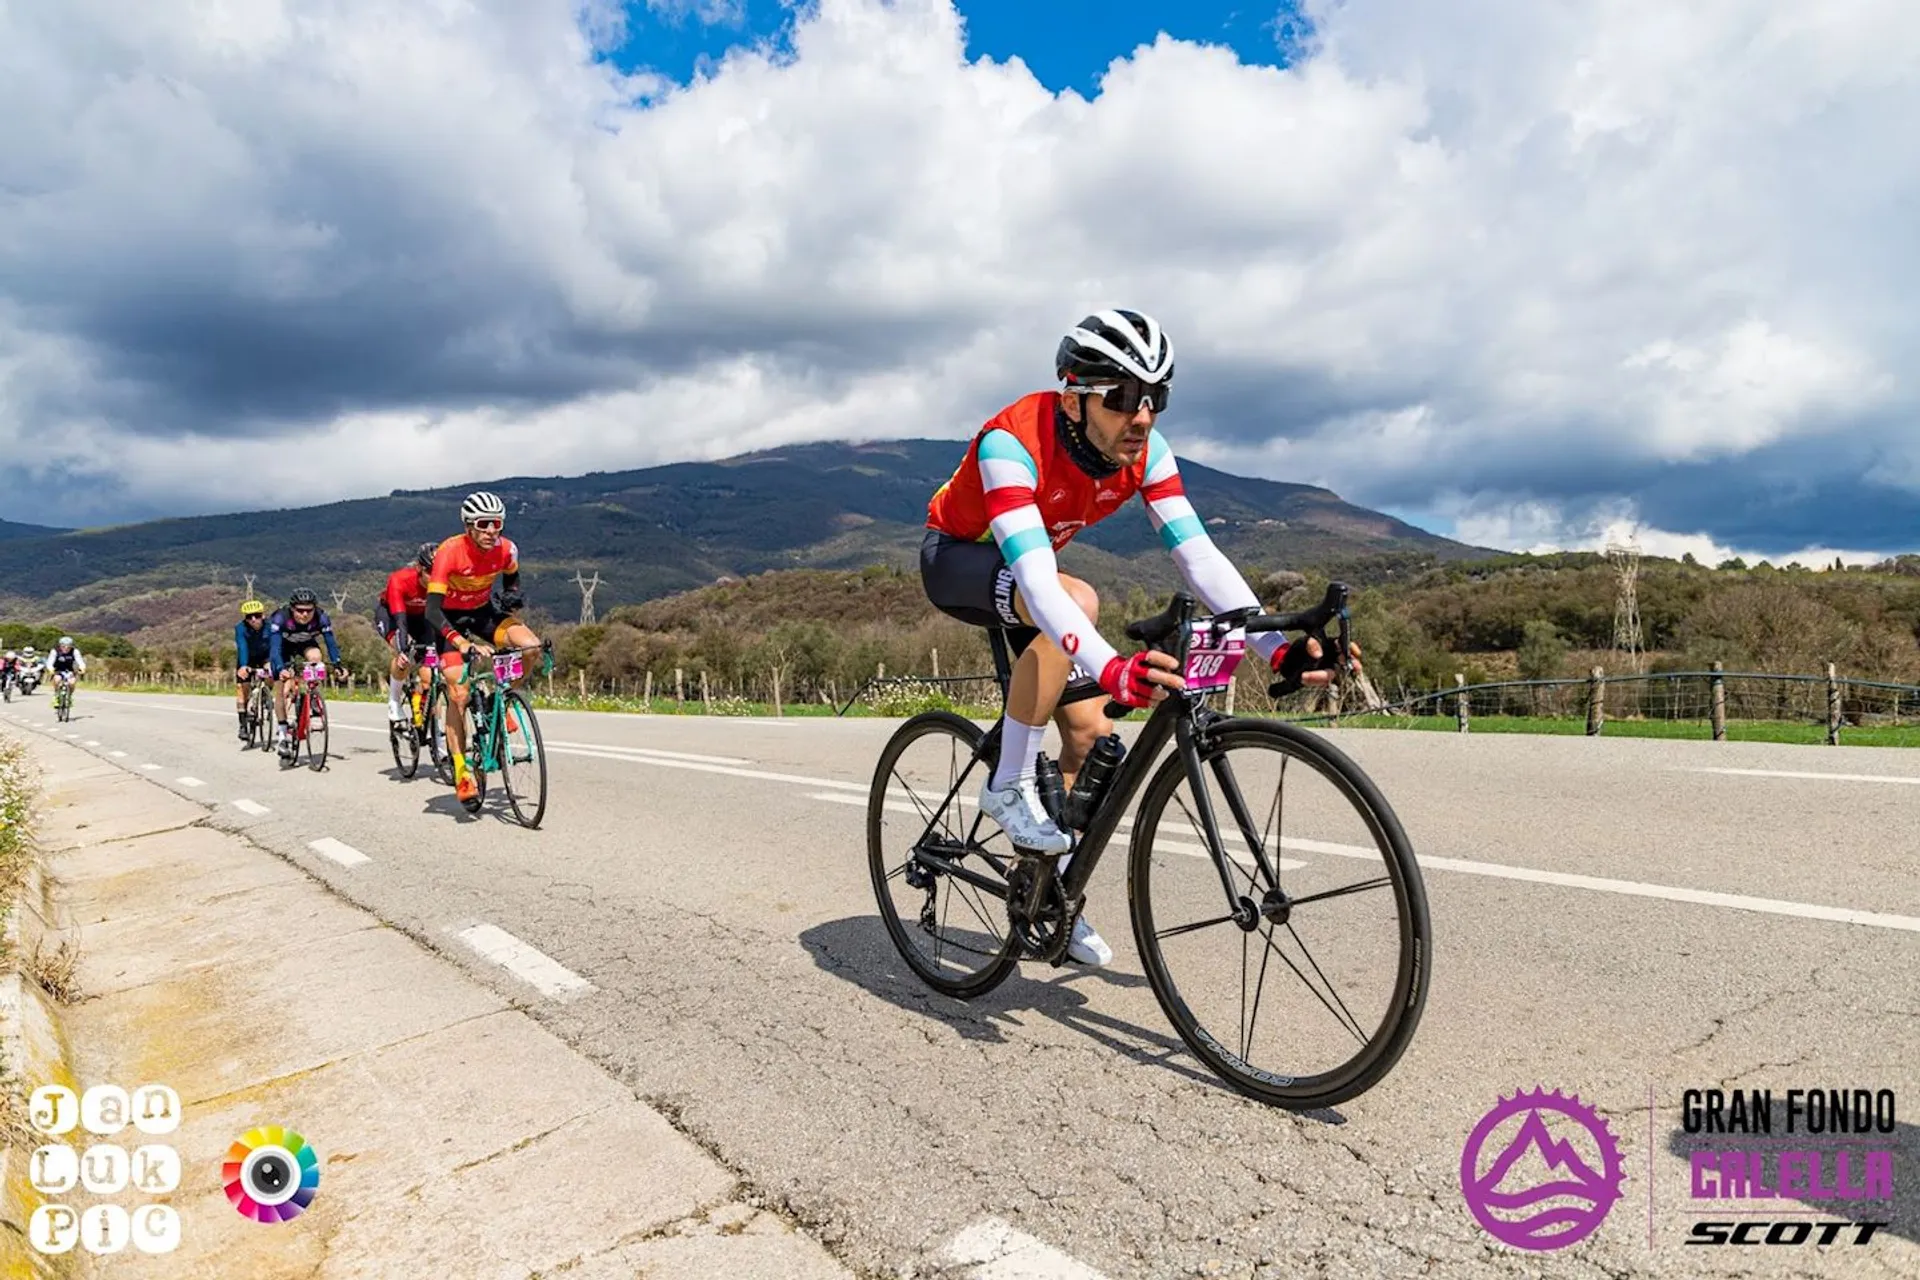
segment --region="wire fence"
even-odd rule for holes
[[[1829,665],[1823,675],[1728,671],[1717,665],[1705,670],[1610,675],[1596,666],[1585,677],[1495,681],[1470,685],[1459,675],[1454,686],[1384,700],[1365,681],[1342,688],[1308,690],[1277,701],[1267,696],[1263,670],[1237,682],[1215,700],[1227,710],[1307,724],[1337,724],[1358,717],[1426,723],[1443,718],[1464,733],[1477,721],[1554,721],[1597,737],[1612,723],[1692,724],[1708,728],[1716,741],[1726,739],[1730,722],[1812,726],[1837,745],[1845,728],[1920,730],[1920,685],[1848,678]],[[667,708],[682,714],[774,714],[806,711],[783,693],[777,675],[769,689],[711,681],[704,672],[676,672],[672,684],[652,681],[590,682],[583,677],[538,680],[532,690],[542,706]],[[813,713],[846,716],[858,707],[868,714],[900,717],[938,706],[986,717],[999,714],[1002,696],[994,673],[886,675],[882,666],[843,700],[817,689]],[[96,683],[111,687],[213,692],[234,688],[230,671],[107,671]],[[375,697],[385,693],[385,672],[352,675],[347,688]]]
[[[1455,686],[1385,701],[1366,686],[1305,692],[1277,702],[1265,696],[1264,683],[1236,684],[1224,699],[1231,713],[1237,695],[1241,711],[1299,723],[1335,723],[1358,716],[1408,719],[1451,718],[1461,732],[1470,732],[1474,719],[1525,719],[1584,722],[1587,735],[1599,736],[1610,722],[1689,722],[1709,727],[1714,740],[1726,740],[1728,723],[1769,722],[1823,726],[1828,743],[1838,743],[1844,728],[1920,727],[1920,685],[1847,678],[1830,665],[1824,675],[1725,671],[1719,663],[1706,670],[1608,675],[1596,666],[1586,677],[1498,681],[1469,685],[1458,675]],[[843,715],[854,705],[954,702],[997,709],[999,694],[994,675],[876,677],[867,680],[837,713]],[[966,689],[973,697],[953,698],[948,689]]]

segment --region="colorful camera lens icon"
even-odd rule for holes
[[[321,1175],[317,1154],[299,1133],[281,1126],[265,1126],[249,1130],[229,1148],[221,1173],[227,1197],[241,1215],[261,1224],[291,1221],[306,1209],[316,1195]]]

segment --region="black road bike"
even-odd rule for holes
[[[1405,1052],[1421,1018],[1430,981],[1430,919],[1420,868],[1397,816],[1368,776],[1324,735],[1280,721],[1224,715],[1211,706],[1245,652],[1244,633],[1298,630],[1319,640],[1326,661],[1350,671],[1348,588],[1334,582],[1319,607],[1275,616],[1250,609],[1207,617],[1182,593],[1159,616],[1129,624],[1126,636],[1175,658],[1188,686],[1159,702],[1126,752],[1117,734],[1101,739],[1067,790],[1054,762],[1040,756],[1043,802],[1076,843],[1064,875],[1057,856],[1018,849],[977,804],[998,755],[1000,732],[944,710],[915,715],[895,731],[879,759],[868,800],[868,862],[883,921],[901,956],[924,983],[949,996],[970,1000],[991,992],[1025,959],[1062,965],[1089,881],[1133,801],[1127,886],[1133,939],[1153,993],[1185,1044],[1220,1078],[1250,1097],[1295,1111],[1351,1100],[1380,1082]],[[1013,666],[1005,634],[990,633],[1003,703]],[[1096,685],[1071,686],[1062,703],[1104,695]],[[1110,701],[1107,716],[1124,717],[1128,709]]]

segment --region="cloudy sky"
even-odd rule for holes
[[[324,501],[424,483],[632,467],[815,439],[966,435],[1009,398],[1048,384],[1057,332],[1088,309],[1120,303],[1155,312],[1176,338],[1181,375],[1163,427],[1181,454],[1244,473],[1325,484],[1350,499],[1489,546],[1584,546],[1632,524],[1653,551],[1832,558],[1920,549],[1920,234],[1920,7],[1909,0],[1561,0],[1302,0],[1298,4],[780,0],[66,0],[0,10],[0,518],[69,525]]]

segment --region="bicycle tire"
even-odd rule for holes
[[[443,785],[453,786],[451,755],[446,742],[444,717],[451,704],[437,678],[428,690],[423,708],[423,729],[433,777]]]
[[[307,726],[305,735],[310,767],[317,772],[325,769],[328,755],[330,719],[323,693],[317,687],[310,695]],[[317,729],[314,722],[319,721]]]
[[[537,829],[542,821],[547,801],[548,782],[546,758],[539,725],[529,701],[517,689],[504,694],[505,704],[501,736],[504,748],[500,765],[502,785],[516,818],[528,829]],[[527,798],[515,784],[511,767],[513,754],[523,733],[531,750],[530,762],[534,763],[538,779],[538,796]],[[505,715],[512,715],[522,728],[519,734],[504,726]],[[531,799],[531,817],[527,816]]]
[[[485,689],[477,688],[470,691],[468,702],[467,739],[469,772],[475,781],[477,801],[484,805],[488,789],[489,762],[495,758],[495,748],[492,698]]]
[[[408,719],[399,724],[389,724],[390,747],[397,769],[403,778],[412,779],[416,774],[419,766],[420,744]]]
[[[1168,1019],[1192,1052],[1215,1074],[1242,1094],[1293,1111],[1335,1106],[1375,1087],[1402,1058],[1420,1022],[1431,981],[1431,921],[1422,876],[1400,821],[1368,775],[1343,751],[1308,731],[1282,722],[1237,718],[1216,726],[1210,733],[1202,764],[1231,752],[1235,746],[1262,739],[1304,763],[1329,782],[1354,806],[1382,849],[1395,892],[1399,950],[1392,995],[1385,1003],[1379,1027],[1360,1052],[1335,1068],[1309,1076],[1285,1077],[1248,1065],[1199,1024],[1167,970],[1151,911],[1151,843],[1168,802],[1188,777],[1180,754],[1171,754],[1156,770],[1136,811],[1129,860],[1129,901],[1135,939],[1150,986]]]
[[[1008,927],[993,950],[958,948],[985,958],[984,966],[965,978],[931,964],[919,950],[889,890],[896,874],[888,869],[885,822],[889,784],[906,749],[924,737],[943,732],[957,738],[971,757],[985,735],[975,723],[948,711],[928,711],[908,719],[889,739],[876,766],[868,802],[868,837],[870,874],[883,924],[903,960],[924,983],[942,993],[962,1000],[981,997],[1002,983],[1016,968],[1020,959],[1019,942]],[[933,899],[932,886],[916,924],[923,928]],[[904,875],[913,859],[910,852],[901,859],[899,871]],[[998,899],[1004,912],[1004,894]],[[992,767],[982,760],[978,767]]]

